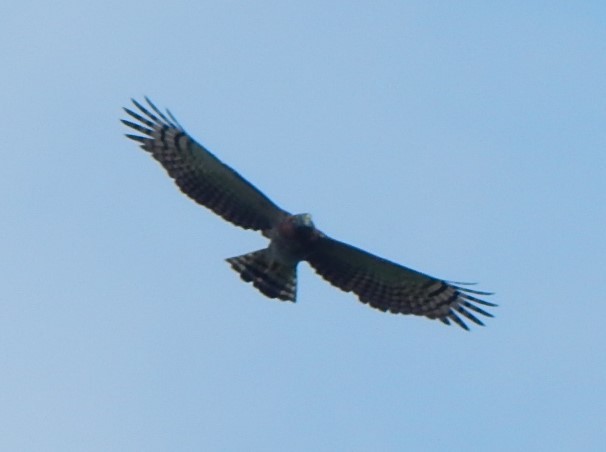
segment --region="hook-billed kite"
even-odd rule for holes
[[[132,99],[138,112],[125,108],[126,113],[136,121],[121,120],[125,124],[142,135],[125,135],[136,141],[162,165],[184,194],[239,227],[259,231],[270,240],[268,248],[227,259],[232,268],[267,297],[296,302],[297,266],[300,261],[307,261],[321,277],[344,291],[356,293],[360,301],[382,311],[397,314],[412,314],[439,320],[446,324],[453,322],[468,330],[462,317],[480,325],[484,325],[474,314],[493,317],[478,305],[497,306],[476,297],[491,294],[474,290],[415,271],[329,237],[315,227],[309,214],[293,215],[275,205],[268,197],[192,138],[167,109],[164,114],[146,97],[148,108]]]

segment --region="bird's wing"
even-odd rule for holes
[[[278,223],[287,213],[278,207],[260,191],[231,168],[223,163],[188,134],[167,109],[165,115],[146,97],[150,110],[133,99],[134,104],[138,112],[125,108],[126,113],[132,117],[136,122],[124,119],[120,121],[143,135],[126,134],[126,136],[136,141],[158,161],[175,181],[181,191],[200,204],[210,209],[225,219],[245,229],[266,230]]]
[[[491,295],[490,293],[472,290],[441,280],[402,266],[326,236],[321,236],[314,243],[305,259],[324,279],[342,290],[354,292],[363,303],[385,312],[420,315],[439,320],[446,324],[453,322],[465,329],[469,329],[461,317],[465,318],[479,325],[484,325],[474,314],[492,317],[492,315],[476,305],[497,306],[478,298],[473,295]]]

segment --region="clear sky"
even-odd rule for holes
[[[598,2],[276,1],[26,1],[5,3],[0,20],[2,154],[0,212],[0,449],[8,451],[127,451],[202,450],[206,451],[597,450],[605,444],[606,354],[604,278],[606,263],[606,3]],[[173,112],[190,133],[290,212],[311,212],[318,227],[330,235],[419,270],[449,280],[478,282],[478,289],[494,291],[495,318],[469,332],[422,318],[381,314],[325,283],[304,263],[299,268],[298,304],[271,301],[240,280],[223,259],[265,246],[261,235],[234,227],[181,195],[157,163],[124,137],[121,107],[144,94]]]

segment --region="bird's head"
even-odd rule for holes
[[[311,219],[311,215],[307,214],[296,214],[288,217],[278,225],[275,232],[280,237],[287,240],[300,241],[306,242],[318,236],[319,233]]]
[[[295,236],[304,241],[312,240],[314,238],[318,236],[319,232],[316,228],[311,218],[311,214],[298,214],[291,217],[291,224],[293,228],[293,232]]]
[[[292,215],[292,222],[296,229],[315,229],[315,226],[313,222],[310,214],[305,213],[303,214]]]

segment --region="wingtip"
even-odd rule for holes
[[[145,95],[144,98],[144,99],[149,106],[153,109],[155,109],[155,104],[151,101],[149,97]]]
[[[149,142],[149,138],[144,137],[132,134],[125,134],[126,137],[130,139],[141,143],[146,143],[148,140]]]
[[[138,101],[134,98],[131,98],[132,103],[136,106],[139,111],[145,114],[147,114],[147,109]]]

